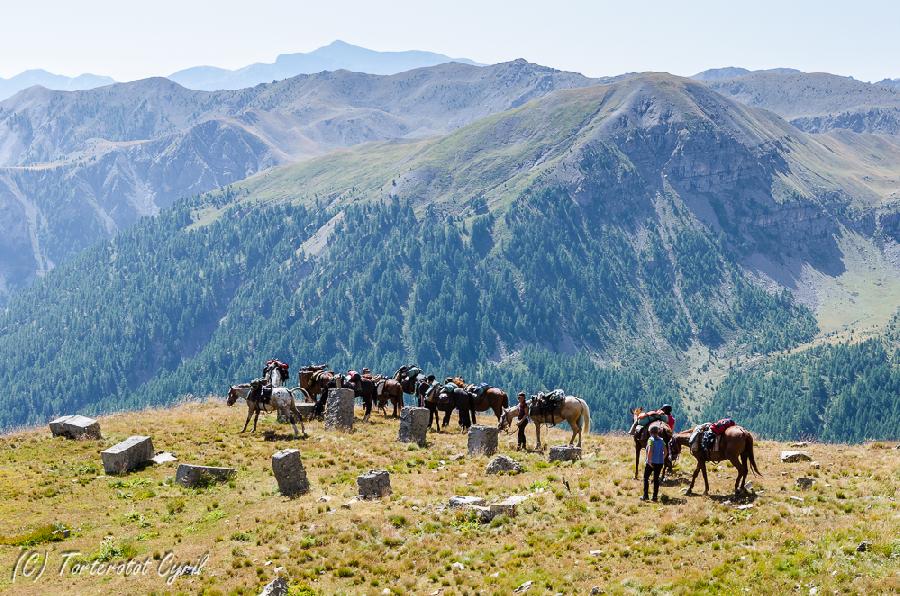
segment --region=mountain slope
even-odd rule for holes
[[[10,226],[6,255],[0,262],[0,287],[9,292],[75,254],[78,250],[170,205],[175,199],[226,185],[271,166],[370,141],[427,136],[448,132],[481,117],[513,107],[557,89],[591,84],[587,78],[518,61],[484,68],[459,64],[447,64],[386,77],[339,71],[306,76],[244,90],[216,92],[191,91],[165,79],[151,79],[74,93],[56,92],[34,87],[0,104],[0,218]]]
[[[809,73],[788,69],[777,69],[751,72],[744,69],[716,69],[694,75],[695,79],[702,81],[717,92],[753,107],[760,107],[773,111],[807,132],[824,132],[836,129],[846,129],[858,132],[897,134],[900,130],[900,91],[882,83],[871,84],[828,73]]]
[[[73,91],[91,89],[115,83],[113,79],[109,77],[86,73],[73,77],[55,74],[39,69],[22,72],[7,79],[0,78],[0,100],[8,98],[29,87],[38,86],[48,89]]]
[[[12,301],[0,323],[0,380],[17,396],[28,379],[43,378],[53,398],[3,409],[2,425],[41,420],[58,411],[165,403],[184,393],[202,394],[257,373],[260,360],[275,355],[295,363],[326,360],[336,368],[368,366],[385,372],[411,359],[437,374],[457,373],[507,386],[542,387],[563,386],[591,401],[596,429],[620,428],[628,406],[668,401],[698,410],[710,396],[678,389],[697,374],[693,353],[722,358],[779,351],[812,339],[818,327],[812,312],[795,301],[808,287],[800,271],[835,280],[847,271],[839,244],[850,235],[881,255],[898,244],[889,227],[872,225],[896,212],[890,178],[864,159],[850,160],[851,144],[841,153],[770,114],[731,102],[698,83],[665,75],[642,75],[611,84],[559,92],[507,112],[488,117],[438,139],[370,145],[266,172],[223,191],[188,200],[56,269]],[[105,309],[82,317],[94,303]]]
[[[384,52],[367,49],[338,40],[311,52],[278,55],[274,63],[257,63],[233,70],[207,66],[194,67],[173,73],[168,78],[190,89],[214,91],[240,89],[293,77],[297,75],[342,70],[381,75],[390,75],[410,70],[452,62],[474,65],[473,61],[463,58],[454,58],[430,52],[415,51]]]

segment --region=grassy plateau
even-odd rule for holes
[[[466,439],[453,422],[448,433],[431,433],[425,449],[397,442],[398,421],[375,414],[368,424],[358,419],[352,434],[325,430],[319,422],[307,423],[308,439],[296,440],[270,416],[261,419],[257,434],[239,434],[246,410],[213,399],[169,408],[101,417],[102,441],[53,439],[45,426],[0,437],[0,592],[20,594],[255,594],[279,573],[290,579],[291,594],[509,594],[524,584],[531,593],[588,594],[596,586],[602,594],[752,593],[757,594],[884,594],[900,592],[900,453],[893,444],[835,445],[815,444],[805,447],[815,462],[781,463],[778,453],[789,445],[757,439],[756,460],[764,476],[751,478],[753,495],[736,501],[730,496],[735,472],[730,465],[710,466],[711,496],[684,496],[694,459],[684,454],[658,505],[639,502],[640,484],[633,479],[634,442],[625,435],[588,435],[580,462],[549,463],[545,453],[515,453],[515,435],[501,435],[500,451],[521,462],[525,471],[515,475],[486,475],[487,457],[465,457]],[[235,480],[192,490],[173,483],[176,462],[158,465],[118,477],[104,475],[98,452],[134,434],[151,435],[156,451],[172,451],[180,462],[229,466],[238,470]],[[271,454],[288,446],[300,449],[311,484],[310,493],[291,500],[280,495],[271,469]],[[515,517],[501,516],[480,525],[471,514],[446,507],[453,495],[478,495],[489,500],[529,494]],[[390,470],[393,495],[378,501],[356,501],[356,475],[377,468]],[[550,445],[568,441],[567,427],[549,431]],[[184,564],[199,568],[199,573],[171,577]],[[798,477],[813,478],[811,489],[798,489]],[[480,416],[479,422],[493,424],[491,416]]]

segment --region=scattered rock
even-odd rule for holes
[[[383,595],[388,596],[391,594],[391,590],[388,588],[384,588],[381,593]]]
[[[328,394],[324,418],[324,426],[328,429],[347,431],[352,430],[354,418],[355,395],[353,389],[343,388],[328,389]]]
[[[122,474],[134,470],[151,461],[154,455],[154,451],[151,438],[146,436],[133,436],[101,452],[101,458],[106,474]]]
[[[600,587],[598,586],[593,586],[591,589],[591,593],[590,591],[591,596],[595,596],[599,595],[603,593]]]
[[[736,507],[736,509],[741,510],[745,510],[750,509],[754,507],[754,504],[744,504]]]
[[[465,458],[465,454],[459,453],[451,457],[451,461],[459,461]]]
[[[317,499],[318,502],[323,503],[329,502],[331,499],[331,497],[327,495],[323,495]]]
[[[821,464],[819,462],[815,461],[814,461],[810,463],[811,468],[815,469],[817,470],[821,468]]]
[[[551,446],[549,452],[549,461],[573,461],[580,460],[582,456],[582,452],[580,447],[565,445],[560,445],[556,446]]]
[[[809,443],[805,441],[801,441],[803,442],[799,442],[791,443],[789,446],[793,448],[805,448],[809,446]]]
[[[452,569],[457,570],[461,570],[465,569],[465,567],[463,563],[456,561],[458,562],[455,562],[451,565]]]
[[[533,580],[529,580],[517,587],[514,591],[514,593],[523,593],[529,590],[533,584]]]
[[[602,555],[602,550],[590,550],[589,553],[592,556],[598,556]]]
[[[856,551],[859,552],[867,552],[871,546],[871,542],[867,541],[863,541],[857,546]]]
[[[496,474],[501,472],[518,473],[522,472],[522,466],[515,460],[505,455],[496,455],[489,463],[486,469],[486,474]]]
[[[796,479],[796,483],[797,487],[803,490],[807,490],[811,488],[815,483],[815,479],[807,477],[800,477]]]
[[[352,506],[356,503],[357,503],[357,499],[352,499],[342,504],[341,507],[343,509],[351,509]]]
[[[805,500],[801,497],[797,496],[789,496],[789,499],[792,500],[800,502],[802,502]]]
[[[780,458],[783,463],[792,463],[804,461],[811,461],[811,458],[807,452],[803,451],[781,451]]]
[[[471,506],[479,506],[484,505],[485,501],[484,498],[475,496],[455,496],[450,498],[449,505],[452,508],[463,508]]]
[[[529,497],[521,495],[514,495],[495,503],[490,504],[490,510],[494,516],[502,514],[512,517],[517,516],[517,507]]]
[[[263,588],[259,595],[260,596],[287,596],[289,587],[288,582],[285,578],[280,577],[273,580]]]
[[[153,456],[151,460],[154,464],[159,465],[163,464],[177,461],[177,458],[170,452],[160,452]]]
[[[362,499],[375,499],[390,495],[392,491],[390,483],[390,474],[385,470],[370,470],[368,473],[361,475],[357,478],[357,482],[359,491],[359,497]]]
[[[489,506],[485,506],[477,505],[473,505],[465,508],[474,512],[480,524],[481,523],[489,523],[493,520],[496,515]]]
[[[474,425],[470,427],[468,434],[468,453],[470,456],[475,455],[483,455],[490,456],[497,452],[498,446],[499,429],[495,427],[479,425]]]
[[[276,452],[272,457],[272,468],[282,495],[290,497],[307,493],[310,487],[306,472],[301,459],[299,449],[286,449]]]
[[[819,593],[819,588],[815,586],[811,586],[808,592],[809,596],[815,596]]]
[[[422,447],[427,446],[426,437],[429,426],[429,409],[420,407],[402,407],[400,414],[400,423],[398,435],[398,441],[408,443],[413,442]]]
[[[49,423],[50,430],[53,436],[61,436],[70,439],[101,439],[100,427],[98,422],[94,419],[85,416],[77,415],[66,415],[55,419]]]
[[[180,464],[176,471],[175,481],[183,486],[194,487],[212,482],[225,482],[232,478],[236,475],[236,470],[232,468],[194,465],[190,464]]]

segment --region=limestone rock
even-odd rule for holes
[[[805,461],[811,461],[811,458],[807,452],[803,451],[781,451],[780,458],[783,463],[791,463]]]
[[[300,414],[305,422],[311,420],[315,417],[315,410],[316,404],[312,403],[298,402],[296,406]]]
[[[461,508],[473,506],[482,506],[485,502],[485,498],[474,496],[455,496],[450,498],[449,505],[452,508]]]
[[[353,389],[343,388],[328,389],[327,405],[326,403],[324,424],[326,428],[336,430],[348,431],[352,430],[354,418],[355,395]]]
[[[375,499],[390,495],[392,491],[390,483],[390,474],[385,470],[372,470],[367,473],[359,476],[357,479],[360,499]]]
[[[279,577],[273,580],[263,588],[259,595],[260,596],[287,596],[289,592],[289,586],[288,581],[284,578]]]
[[[426,437],[429,426],[429,410],[426,408],[414,407],[402,407],[400,414],[400,422],[398,438],[399,442],[413,442],[422,447],[426,446]]]
[[[236,475],[236,470],[232,468],[205,466],[189,464],[180,464],[176,471],[176,482],[188,487],[193,487],[210,482],[225,482],[232,478]]]
[[[290,497],[307,493],[310,487],[306,472],[301,459],[299,449],[285,449],[272,455],[272,466],[281,494]]]
[[[512,517],[517,516],[517,507],[529,497],[521,495],[514,495],[490,505],[491,512],[496,516],[502,514]]]
[[[501,472],[518,473],[522,472],[522,466],[515,460],[505,455],[496,455],[489,463],[486,469],[486,474],[496,474]]]
[[[53,436],[62,436],[71,439],[79,439],[83,438],[96,439],[101,439],[99,423],[94,419],[85,416],[77,415],[68,415],[57,418],[49,423],[50,430]]]
[[[490,456],[497,452],[498,446],[499,429],[495,427],[479,425],[474,425],[470,427],[468,434],[468,455],[485,455]]]
[[[560,445],[556,446],[551,446],[549,450],[549,461],[573,461],[580,460],[582,456],[582,452],[580,447],[565,445]]]
[[[803,490],[807,490],[811,488],[815,482],[815,479],[806,477],[801,477],[796,479],[796,484],[799,488]]]
[[[178,461],[175,455],[170,452],[160,452],[153,456],[151,460],[154,464],[159,465],[166,463]]]
[[[133,436],[101,452],[101,458],[106,474],[122,474],[134,470],[151,461],[154,451],[151,438],[146,436]]]

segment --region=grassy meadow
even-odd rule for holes
[[[733,503],[729,497],[735,473],[729,464],[710,467],[711,496],[683,495],[693,459],[681,459],[674,482],[663,487],[660,504],[641,503],[639,483],[633,479],[634,453],[630,436],[588,435],[582,462],[551,463],[541,453],[515,453],[515,435],[501,435],[500,450],[521,462],[526,470],[518,475],[486,476],[487,457],[464,457],[466,436],[457,431],[429,435],[430,446],[422,448],[396,442],[398,421],[377,415],[348,434],[324,430],[320,422],[308,423],[306,440],[293,440],[271,415],[262,419],[257,434],[239,435],[246,409],[212,400],[165,409],[100,417],[103,441],[71,441],[51,437],[46,426],[0,437],[0,592],[20,594],[255,594],[279,572],[290,578],[292,594],[508,594],[530,580],[530,593],[588,594],[595,587],[607,594],[755,593],[766,594],[897,593],[900,589],[900,509],[896,500],[900,477],[900,453],[893,444],[835,445],[814,444],[806,448],[816,463],[781,464],[778,453],[788,445],[758,439],[755,458],[764,476],[750,477],[756,497]],[[154,466],[118,478],[104,475],[98,452],[133,434],[151,435],[156,451],[172,451],[180,462],[230,466],[239,470],[235,481],[190,490],[172,483],[177,462]],[[300,448],[312,488],[309,494],[291,500],[278,494],[269,459],[276,449]],[[531,495],[515,518],[502,516],[481,525],[469,514],[445,507],[450,496],[469,494],[493,499],[515,494]],[[375,467],[390,470],[393,495],[380,501],[355,502],[357,475]],[[166,578],[179,564],[200,565],[200,574]],[[564,443],[570,434],[563,428],[550,430],[550,444]],[[816,480],[811,489],[801,491],[795,483],[801,475]],[[134,560],[131,576],[117,572],[129,560]],[[265,439],[264,431],[278,431],[273,441]]]

